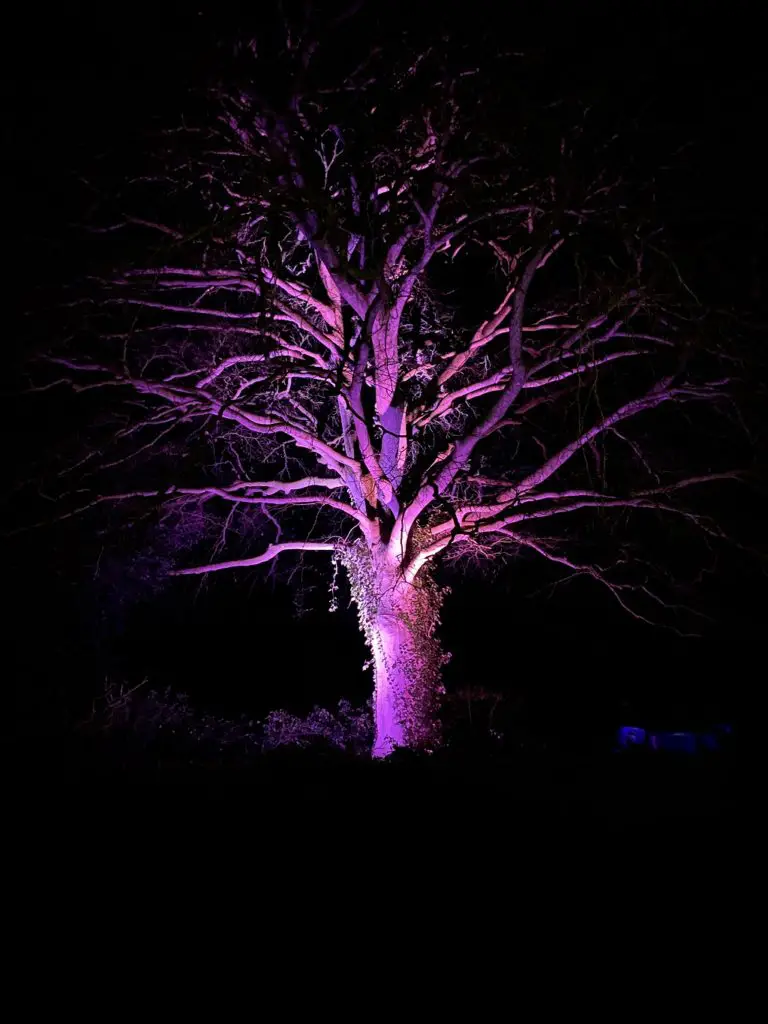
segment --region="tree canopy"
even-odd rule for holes
[[[687,498],[712,481],[736,478],[738,468],[702,443],[710,422],[732,407],[733,354],[713,330],[666,247],[654,214],[653,181],[639,176],[629,137],[611,130],[610,116],[572,95],[552,93],[536,57],[451,34],[429,41],[404,37],[361,48],[342,46],[348,11],[318,36],[310,25],[288,24],[282,37],[241,38],[223,65],[227,75],[200,93],[182,124],[166,126],[144,168],[93,204],[87,228],[110,247],[101,269],[71,303],[73,331],[50,358],[64,381],[95,396],[101,412],[95,437],[79,465],[83,488],[70,495],[66,516],[105,506],[162,506],[189,526],[173,573],[194,574],[260,565],[283,555],[329,552],[347,567],[375,661],[385,594],[399,593],[389,614],[422,623],[405,675],[427,679],[424,709],[439,689],[440,653],[433,643],[440,597],[433,581],[433,561],[529,556],[597,581],[632,615],[647,618],[675,610],[655,586],[670,573],[631,547],[637,517],[669,516],[716,540],[723,532]],[[684,460],[673,439],[700,430],[701,450],[686,444]],[[187,555],[206,537],[214,553],[197,561]],[[399,655],[390,648],[376,667],[379,681]],[[612,541],[595,545],[595,529],[605,527]]]

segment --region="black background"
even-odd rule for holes
[[[416,27],[412,5],[387,4],[385,13],[370,8],[363,28],[345,27],[343,46],[368,46],[369,32],[396,33],[402,17],[427,35],[449,25],[507,33],[510,49],[538,48],[551,63],[550,85],[555,91],[596,100],[610,117],[639,119],[649,168],[686,146],[661,185],[660,203],[673,251],[695,289],[710,306],[738,308],[749,321],[765,324],[763,111],[758,16],[724,4],[582,6],[578,12],[542,5],[523,21],[513,5],[440,7],[424,4]],[[30,476],[50,445],[73,428],[69,401],[21,395],[25,359],[56,323],[51,301],[59,283],[83,265],[88,252],[67,227],[81,215],[82,193],[75,179],[104,153],[140,163],[149,124],[183,111],[190,88],[222,58],[212,40],[235,25],[259,22],[259,5],[248,4],[248,16],[228,5],[73,5],[50,13],[29,9],[6,32],[4,103],[8,183],[6,194],[6,306],[18,315],[5,335],[8,366],[7,478],[13,486]],[[56,729],[85,706],[106,674],[186,691],[200,707],[257,715],[276,705],[305,711],[315,703],[366,699],[371,681],[359,670],[366,656],[351,609],[327,615],[327,582],[317,578],[299,617],[292,590],[251,573],[221,578],[201,590],[197,582],[175,581],[153,598],[117,606],[92,584],[99,571],[98,550],[86,526],[16,535],[8,547],[6,593],[15,674],[28,728]],[[752,703],[765,610],[762,572],[750,559],[725,557],[702,595],[716,617],[701,640],[684,640],[632,622],[598,589],[577,581],[548,592],[537,566],[517,563],[491,581],[455,575],[443,618],[446,645],[453,653],[447,682],[480,684],[525,698],[528,717],[562,727],[605,729],[626,714],[689,720],[736,717]],[[723,492],[723,508],[737,500],[747,532],[759,532],[758,494]]]

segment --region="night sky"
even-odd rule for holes
[[[88,249],[72,227],[86,201],[77,174],[139,166],[155,118],[177,117],[190,101],[190,89],[223,60],[213,40],[242,21],[234,7],[199,3],[159,17],[150,5],[67,5],[54,13],[22,15],[6,35],[4,126],[11,163],[6,206],[11,208],[9,293],[17,314],[7,338],[14,351],[8,425],[12,520],[41,517],[40,501],[19,485],[39,473],[48,451],[78,429],[77,414],[68,396],[23,397],[25,360],[57,322],[54,301],[59,286],[87,264]],[[327,579],[316,574],[299,600],[289,586],[247,572],[201,584],[184,580],[132,596],[118,580],[120,557],[105,551],[88,524],[15,535],[9,545],[7,586],[19,693],[29,720],[62,721],[92,695],[106,675],[174,686],[206,709],[257,715],[278,705],[301,711],[345,697],[361,702],[369,693],[370,677],[359,671],[367,656],[351,609],[328,615]],[[590,4],[565,18],[546,11],[505,26],[511,49],[537,48],[551,61],[550,90],[595,101],[608,123],[632,122],[638,163],[672,168],[659,177],[659,199],[672,252],[704,303],[720,310],[735,308],[745,322],[768,324],[765,287],[765,170],[759,154],[762,111],[758,24],[724,19],[725,5],[683,4],[674,16],[651,5],[612,5],[610,16]],[[454,653],[447,677],[449,686],[470,682],[524,698],[531,717],[600,730],[628,713],[680,720],[735,717],[750,703],[750,663],[758,664],[760,632],[765,624],[764,577],[755,559],[723,555],[698,596],[714,618],[701,640],[686,640],[630,622],[600,589],[579,581],[552,588],[540,565],[518,563],[489,580],[453,575],[443,618],[446,647]],[[746,489],[717,496],[714,501],[752,544],[757,536],[759,492]],[[386,14],[370,14],[378,32],[391,35],[399,15],[415,6],[387,3]],[[348,29],[343,45],[366,47],[368,34]],[[759,461],[762,425],[757,419],[752,457]],[[275,669],[276,657],[289,653],[290,672]],[[479,21],[483,4],[465,5]],[[420,29],[428,36],[437,30],[425,21]]]

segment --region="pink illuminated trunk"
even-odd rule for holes
[[[412,582],[406,580],[401,566],[385,544],[369,546],[364,540],[360,540],[338,549],[338,556],[349,574],[353,598],[357,606],[360,625],[371,653],[375,679],[374,707],[375,733],[372,753],[374,757],[386,757],[397,748],[433,749],[439,741],[438,711],[443,689],[441,682],[441,668],[445,660],[436,636],[442,594],[425,564]]]
[[[409,584],[390,573],[382,573],[378,581],[378,601],[368,631],[375,676],[374,710],[375,714],[375,737],[373,751],[374,757],[385,757],[398,747],[417,749],[431,749],[437,744],[439,737],[438,713],[441,694],[440,669],[443,661],[435,634],[438,619],[439,595],[432,582]]]
[[[374,708],[375,716],[375,737],[373,753],[377,757],[385,757],[397,747],[408,746],[406,720],[409,692],[414,682],[406,666],[402,664],[410,639],[406,626],[393,615],[382,613],[375,619],[372,629],[373,660],[375,681]]]

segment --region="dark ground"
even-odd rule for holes
[[[147,742],[127,730],[107,734],[81,728],[75,735],[27,743],[16,767],[26,786],[68,800],[76,790],[93,800],[121,801],[131,791],[149,786],[201,796],[238,791],[246,793],[251,815],[267,819],[306,814],[321,814],[373,826],[381,815],[416,816],[447,828],[452,820],[471,822],[479,828],[502,828],[506,823],[536,820],[547,826],[567,821],[578,825],[592,822],[628,830],[668,827],[674,819],[711,822],[717,828],[741,822],[751,784],[746,757],[736,735],[723,750],[692,755],[643,751],[579,750],[542,744],[527,751],[454,736],[451,745],[429,756],[401,752],[384,764],[354,757],[318,744],[306,750],[288,748],[247,756],[207,751],[167,733]]]

